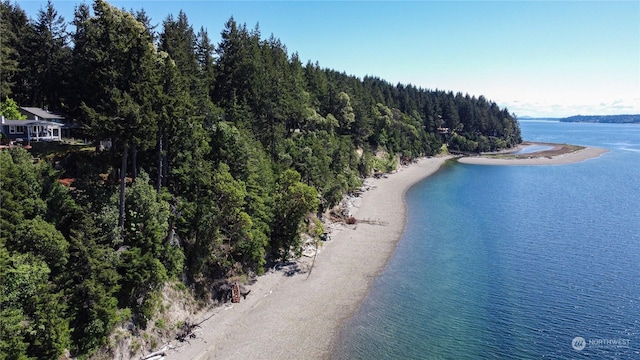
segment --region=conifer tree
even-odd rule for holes
[[[152,41],[152,37],[146,26],[135,19],[131,14],[113,7],[101,0],[96,0],[94,4],[94,16],[87,19],[77,19],[76,44],[76,55],[79,67],[87,70],[83,77],[77,80],[82,83],[81,88],[91,88],[92,97],[85,97],[81,104],[82,113],[88,121],[85,125],[96,138],[112,138],[118,147],[121,155],[121,164],[119,172],[120,186],[120,227],[124,225],[125,191],[129,152],[133,149],[134,178],[137,171],[135,157],[138,148],[145,149],[155,143],[157,127],[153,110],[154,100],[157,96],[157,80],[155,70],[156,51]]]
[[[69,83],[66,77],[69,72],[70,50],[68,43],[65,19],[58,14],[51,1],[48,1],[46,7],[38,12],[37,21],[31,25],[27,38],[25,60],[22,65],[28,70],[26,78],[30,88],[29,105],[52,109],[61,109],[65,96],[63,91]]]
[[[25,12],[20,8],[18,4],[13,4],[8,0],[3,0],[0,5],[0,101],[4,101],[10,94],[18,103],[22,103],[28,100],[27,94],[28,84],[24,79],[27,75],[28,77],[25,56],[27,54],[25,50],[26,36],[30,32],[29,21]]]

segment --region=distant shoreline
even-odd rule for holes
[[[640,124],[640,114],[625,114],[621,115],[578,115],[560,118],[550,117],[524,117],[518,120],[524,121],[531,120],[545,120],[563,122],[593,123],[622,124]]]
[[[486,153],[476,156],[466,156],[458,158],[457,161],[464,164],[485,165],[554,165],[574,163],[597,157],[609,151],[607,149],[566,144],[535,142],[524,142],[513,149],[492,153]],[[540,151],[534,151],[527,153],[519,153],[517,152],[532,146],[546,147]]]

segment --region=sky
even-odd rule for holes
[[[411,84],[426,89],[452,91],[478,97],[482,95],[520,117],[562,117],[576,115],[640,114],[640,1],[342,1],[142,1],[138,0],[120,1],[112,0],[109,4],[128,10],[144,9],[161,31],[163,19],[183,10],[196,31],[203,26],[216,46],[225,23],[230,17],[252,29],[258,24],[263,38],[273,35],[286,45],[289,53],[297,52],[303,64],[308,61],[361,78],[367,75],[379,77],[391,83]],[[73,9],[80,3],[93,3],[88,0],[51,0],[55,8],[69,23],[73,18]],[[16,2],[33,20],[37,19],[38,11],[46,6],[46,0],[21,0]],[[73,33],[73,26],[69,25],[67,30]]]

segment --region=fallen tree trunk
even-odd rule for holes
[[[143,356],[140,360],[155,360],[160,359],[165,356],[166,356],[166,352],[169,348],[170,347],[166,345],[161,349],[159,350]]]

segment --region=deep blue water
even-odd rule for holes
[[[485,166],[460,164],[452,161],[437,173],[410,189],[406,196],[408,207],[407,227],[394,255],[386,268],[374,282],[370,294],[356,314],[342,330],[334,355],[338,359],[571,359],[593,358],[640,359],[640,125],[539,122],[521,122],[523,138],[532,141],[555,142],[604,147],[611,151],[599,157],[575,164],[544,166]],[[576,337],[583,337],[585,346],[580,351],[580,339],[573,341]]]

